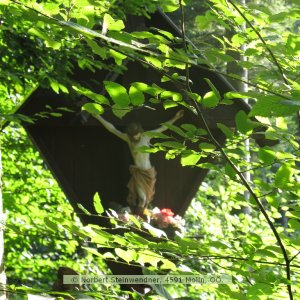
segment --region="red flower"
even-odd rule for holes
[[[174,214],[171,210],[171,209],[166,208],[162,208],[160,213],[165,216],[170,217],[174,216]]]

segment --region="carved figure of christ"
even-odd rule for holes
[[[129,193],[127,201],[131,207],[138,207],[139,212],[142,210],[152,201],[155,191],[156,171],[151,164],[149,153],[145,153],[138,150],[141,146],[150,146],[151,137],[147,136],[143,130],[142,126],[138,123],[131,123],[127,128],[125,133],[120,131],[112,124],[99,115],[93,114],[93,117],[97,119],[107,130],[127,143],[129,147],[133,159],[134,165],[130,166],[131,179],[128,184]],[[184,111],[182,109],[176,113],[174,117],[167,122],[168,123],[172,124],[179,119],[183,117]],[[158,128],[148,132],[162,132],[168,129],[165,125]]]

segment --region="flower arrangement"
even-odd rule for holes
[[[171,227],[175,229],[179,229],[181,232],[183,229],[185,224],[185,220],[180,216],[179,215],[173,216],[175,215],[172,211],[171,209],[167,208],[160,209],[156,207],[153,210],[145,209],[144,213],[148,220],[147,221],[154,226],[163,229],[169,228]]]
[[[177,231],[183,232],[185,221],[182,217],[173,213],[171,209],[165,208],[160,209],[156,207],[152,209],[146,209],[138,216],[134,216],[146,222],[154,227],[161,229],[165,231],[174,231],[179,230]],[[129,207],[126,207],[117,212],[117,218],[121,221],[125,223],[130,222],[130,217],[131,211]]]

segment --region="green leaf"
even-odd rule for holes
[[[218,99],[220,101],[222,97],[221,96],[218,90],[210,80],[211,79],[205,78],[204,79],[207,83],[215,95]]]
[[[58,94],[59,92],[59,85],[57,81],[51,80],[50,83],[50,85],[54,92]]]
[[[85,96],[90,99],[98,103],[103,104],[109,104],[109,102],[107,98],[100,94],[98,94],[94,92],[89,89],[79,85],[75,85],[77,86],[72,86],[73,89],[80,94]]]
[[[60,113],[52,112],[48,115],[55,117],[60,117],[63,115]]]
[[[230,247],[230,245],[224,242],[218,241],[211,241],[210,243],[210,247],[213,247],[217,249],[229,249]]]
[[[290,105],[289,105],[282,103],[283,99],[281,97],[273,95],[269,96],[261,96],[254,105],[249,115],[249,116],[276,117],[284,116],[288,116],[292,115],[299,110],[298,106]]]
[[[290,227],[295,230],[300,230],[300,223],[299,221],[294,219],[290,219],[289,221],[288,219],[288,223],[289,227]]]
[[[163,106],[165,110],[176,107],[179,105],[174,102],[169,100],[167,100],[163,102]]]
[[[273,292],[272,286],[270,284],[262,283],[256,283],[254,284],[248,288],[247,293],[247,297],[249,297],[249,299],[259,299],[258,296],[259,295],[271,295]],[[254,295],[257,298],[253,298]]]
[[[118,259],[112,254],[114,253],[111,252],[107,252],[102,255],[103,259],[116,260]]]
[[[138,245],[140,247],[147,247],[147,246],[149,243],[149,241],[144,238],[133,232],[126,232],[124,235],[128,241],[132,244]]]
[[[182,129],[177,126],[172,124],[171,124],[167,122],[161,124],[166,127],[170,130],[185,138],[186,136],[185,132],[181,130]]]
[[[199,241],[188,238],[180,238],[177,236],[175,236],[175,240],[180,248],[181,252],[185,253],[188,250],[195,250],[201,252],[201,248],[199,248]]]
[[[28,33],[36,36],[45,41],[45,45],[50,48],[52,48],[55,50],[56,50],[60,49],[61,45],[61,43],[53,40],[53,39],[50,38],[49,34],[48,34],[37,28],[30,28],[28,31]]]
[[[223,132],[226,137],[226,138],[231,139],[233,138],[233,133],[231,129],[225,125],[221,123],[217,123],[217,127]]]
[[[214,91],[209,91],[211,92],[206,93],[203,98],[201,102],[202,105],[208,108],[213,108],[217,106],[220,100],[218,96]]]
[[[53,2],[55,3],[43,3],[43,9],[47,14],[51,15],[55,15],[59,13],[60,12],[60,8],[58,4],[57,6],[57,3]]]
[[[103,47],[98,46],[98,44],[94,41],[92,39],[86,38],[85,40],[90,48],[92,49],[93,53],[97,54],[98,55],[103,59],[106,59],[107,55],[107,52],[105,48]]]
[[[140,222],[134,215],[130,214],[129,215],[129,220],[133,222],[137,228],[138,226],[139,230],[141,227],[141,223]]]
[[[104,109],[103,108],[100,104],[94,103],[87,103],[82,106],[82,110],[84,110],[93,115],[100,115],[104,113]]]
[[[160,1],[160,6],[164,12],[172,12],[178,9],[179,7],[177,0],[165,0],[161,2]]]
[[[57,224],[54,222],[48,217],[46,217],[45,219],[44,217],[44,222],[47,227],[52,231],[56,233],[57,233],[58,229],[58,224]]]
[[[279,103],[281,104],[288,105],[286,106],[291,106],[300,107],[300,101],[296,100],[283,100]]]
[[[133,86],[140,91],[148,94],[154,97],[155,97],[163,91],[164,90],[155,85],[153,86],[149,86],[148,84],[141,82],[135,82],[131,84]]]
[[[196,165],[200,158],[201,158],[201,154],[195,151],[191,150],[186,150],[181,153],[181,162],[182,166],[189,166]]]
[[[271,23],[276,22],[280,22],[284,21],[290,17],[290,12],[288,11],[286,12],[282,12],[275,14],[273,14],[269,16],[269,20]]]
[[[91,236],[91,234],[89,234],[91,239],[91,242],[100,245],[106,245],[111,244],[113,239],[112,238],[110,235],[104,232],[99,232],[95,235]]]
[[[124,24],[122,20],[114,20],[110,15],[106,13],[104,16],[103,21],[103,28],[105,28],[110,31],[120,31],[125,28]]]
[[[265,197],[267,201],[269,204],[277,209],[278,209],[279,205],[280,205],[280,201],[277,196],[278,195],[274,195],[270,194],[271,195],[268,195]]]
[[[132,261],[135,261],[137,257],[137,253],[133,250],[130,249],[126,250],[126,251],[120,248],[116,248],[115,251],[116,255],[128,263]]]
[[[173,34],[167,31],[156,28],[157,32],[162,35],[166,37],[170,40],[173,40],[174,38]]]
[[[200,143],[199,146],[200,149],[206,152],[212,152],[216,149],[215,145],[214,145],[210,143],[202,142],[204,143]]]
[[[145,60],[151,64],[155,67],[159,69],[163,68],[162,67],[162,63],[158,58],[149,56],[145,56]]]
[[[293,218],[300,219],[300,211],[287,211],[286,213],[286,217],[291,218]]]
[[[241,92],[231,91],[226,93],[225,92],[224,98],[227,99],[241,99],[254,98],[258,98],[262,96],[262,94],[255,92]]]
[[[86,215],[91,215],[91,213],[85,208],[84,207],[84,206],[79,203],[78,205],[77,203],[78,208],[83,211]]]
[[[275,186],[279,188],[283,188],[287,187],[289,183],[291,183],[292,178],[293,174],[293,169],[290,164],[286,163],[280,167],[276,173],[275,178]]]
[[[176,271],[177,269],[176,265],[171,261],[167,259],[163,259],[161,260],[162,264],[160,267],[161,270],[169,270]]]
[[[114,102],[116,104],[121,108],[127,107],[130,103],[130,99],[128,94],[126,88],[119,84],[114,82],[108,81],[104,81],[105,88],[110,96]]]
[[[250,134],[257,125],[256,123],[250,120],[249,119],[246,113],[242,110],[238,112],[235,117],[235,121],[237,129],[243,134]]]
[[[143,92],[142,92],[135,87],[133,86],[131,86],[129,90],[129,94],[131,101],[131,102],[134,106],[138,106],[144,104],[145,100],[145,98]]]
[[[236,173],[232,166],[228,163],[225,165],[225,171],[226,175],[228,175],[231,179],[235,179],[236,177]]]
[[[231,39],[233,48],[234,47],[240,47],[240,46],[245,44],[246,41],[247,43],[247,41],[246,37],[239,33],[238,33],[234,35],[233,36]]]
[[[97,251],[97,249],[88,247],[82,246],[82,249],[84,249],[88,252],[94,255],[99,257],[103,257],[102,254]]]
[[[167,238],[167,236],[165,232],[163,230],[159,229],[156,228],[149,224],[150,223],[144,222],[143,225],[145,229],[147,229],[152,236],[157,237],[159,238],[163,236]]]
[[[202,31],[203,30],[208,29],[208,28],[210,24],[213,19],[210,14],[205,14],[207,15],[196,16],[195,21],[197,28]]]
[[[190,98],[194,100],[199,103],[201,102],[202,98],[199,94],[190,92],[186,92]]]
[[[159,132],[151,131],[147,131],[149,132],[145,132],[145,135],[151,138],[161,138],[166,139],[170,138],[169,136],[163,133]]]
[[[117,105],[119,104],[114,104],[112,107],[112,111],[114,114],[116,116],[121,119],[122,118],[128,113],[132,110],[131,109],[130,107],[124,107]]]
[[[118,66],[121,66],[123,61],[124,60],[128,57],[119,52],[112,49],[109,49],[109,51],[110,55],[114,58],[115,62]]]
[[[148,263],[152,266],[157,267],[159,262],[164,258],[159,255],[160,254],[149,250],[142,250],[137,253],[137,257],[136,261],[143,266]]]
[[[185,147],[182,143],[171,141],[165,141],[167,142],[158,143],[154,145],[158,145],[171,148],[178,149],[185,149]]]
[[[269,147],[262,147],[264,148],[260,148],[258,154],[258,158],[264,162],[264,163],[269,164],[273,163],[276,158],[276,152]]]
[[[97,213],[100,215],[104,212],[104,209],[101,203],[101,201],[100,197],[98,193],[97,192],[94,196],[93,201],[94,207]]]
[[[195,125],[191,124],[182,124],[181,127],[188,132],[194,132],[198,129],[197,128]]]

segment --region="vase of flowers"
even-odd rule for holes
[[[133,220],[132,216],[142,224],[144,228],[149,229],[149,225],[154,228],[160,229],[165,232],[166,236],[171,239],[175,236],[176,231],[182,234],[184,230],[185,221],[180,215],[175,215],[170,208],[164,208],[160,209],[156,207],[152,209],[146,209],[139,215],[132,215],[129,207],[126,207],[117,212],[115,216],[119,220],[124,223],[129,223]]]

